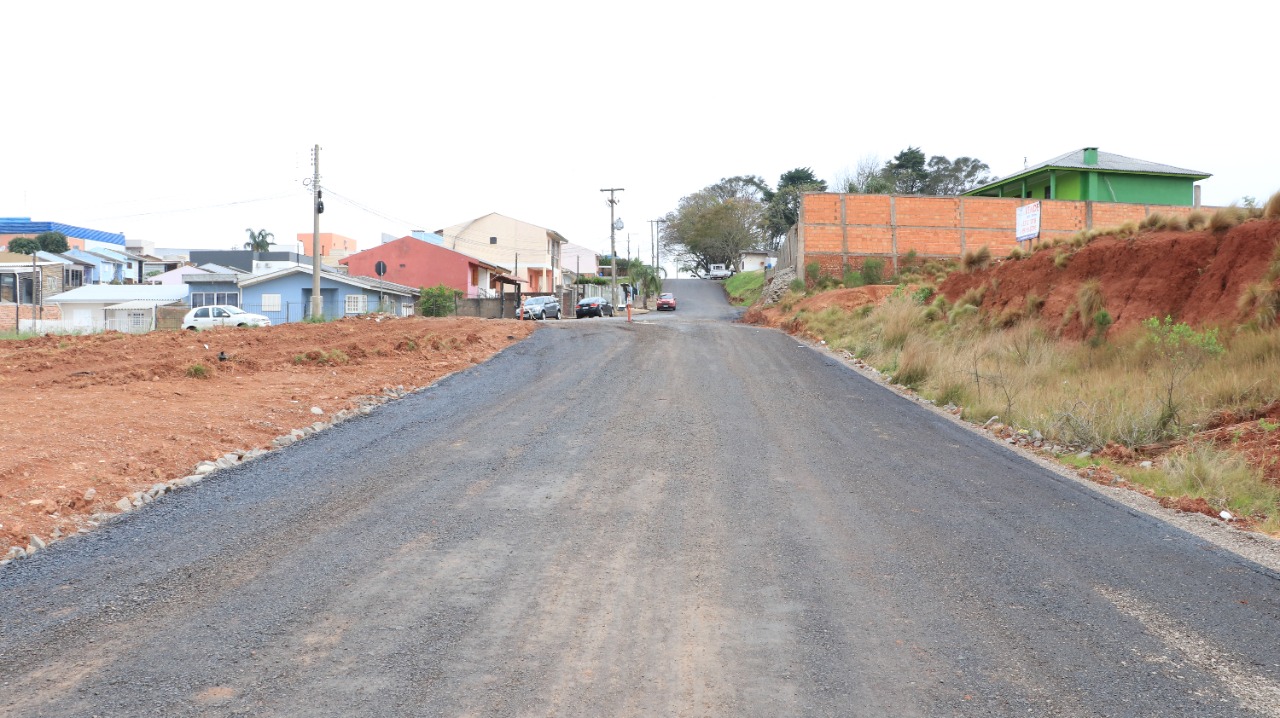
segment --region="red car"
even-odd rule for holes
[[[664,309],[674,311],[676,310],[676,299],[672,293],[661,293],[658,297],[656,307],[656,309],[660,311]]]

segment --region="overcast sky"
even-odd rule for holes
[[[935,155],[979,157],[999,176],[1084,146],[1214,174],[1202,184],[1206,205],[1280,191],[1280,139],[1274,90],[1276,3],[1225,1],[1204,5],[1077,1],[1069,4],[664,2],[245,2],[94,2],[5,2],[3,84],[6,108],[0,118],[0,214],[115,231],[165,247],[226,248],[244,244],[247,228],[269,230],[289,249],[297,233],[311,231],[310,150],[318,142],[326,207],[320,229],[356,238],[363,249],[413,229],[434,230],[496,212],[559,231],[572,242],[606,251],[610,213],[599,188],[621,187],[619,254],[628,240],[648,258],[650,223],[674,208],[681,197],[729,175],[758,174],[772,183],[788,169],[807,165],[828,182],[870,153],[884,160],[910,145]]]

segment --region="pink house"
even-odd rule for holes
[[[462,292],[468,297],[480,297],[497,296],[494,286],[494,277],[508,273],[508,269],[451,249],[410,236],[406,236],[339,260],[340,264],[347,266],[350,275],[372,277],[416,288],[433,287],[442,284]],[[380,262],[384,273],[378,274]]]

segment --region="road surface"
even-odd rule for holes
[[[1280,582],[1276,573],[1053,473],[881,387],[780,332],[736,324],[717,282],[676,279],[678,312],[556,322],[483,365],[265,458],[233,469],[0,572],[0,716],[1280,716]]]

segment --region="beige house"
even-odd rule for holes
[[[497,213],[492,213],[464,223],[437,230],[445,247],[500,266],[513,268],[513,275],[522,281],[522,291],[536,293],[556,292],[563,284],[561,257],[563,247],[568,241],[558,232],[514,219]]]

